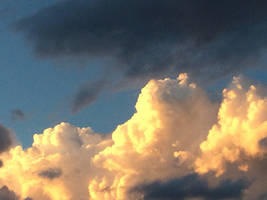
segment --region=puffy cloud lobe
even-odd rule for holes
[[[105,149],[94,157],[94,163],[109,171],[109,174],[105,176],[99,176],[94,180],[90,182],[89,189],[91,194],[94,195],[94,199],[112,199],[123,200],[128,198],[127,190],[144,181],[154,181],[158,179],[167,179],[171,177],[178,176],[190,170],[190,161],[194,156],[195,150],[204,138],[207,131],[214,121],[216,114],[216,105],[213,105],[207,98],[205,92],[194,84],[190,83],[186,74],[181,74],[177,80],[168,79],[160,80],[151,80],[142,90],[136,104],[136,113],[125,123],[119,126],[112,134],[113,145]],[[180,155],[174,156],[177,152],[184,152]],[[109,187],[109,191],[104,189]],[[188,139],[195,138],[195,140]]]
[[[177,79],[150,80],[141,91],[136,104],[136,113],[127,121],[116,128],[111,134],[106,136],[94,133],[91,128],[79,128],[66,123],[62,123],[47,129],[41,134],[35,134],[32,147],[24,150],[18,145],[1,154],[0,158],[6,164],[0,168],[0,185],[5,185],[12,190],[23,199],[30,197],[34,199],[45,200],[72,200],[76,199],[109,200],[131,200],[184,198],[221,199],[226,198],[252,200],[259,198],[264,198],[266,187],[266,170],[263,165],[266,161],[265,139],[266,135],[266,98],[258,93],[255,86],[247,86],[240,79],[235,78],[231,87],[223,91],[224,96],[218,112],[219,105],[209,100],[205,91],[190,81],[187,74],[180,74]],[[244,175],[253,184],[249,185],[243,179]],[[213,173],[205,173],[212,171],[218,172],[216,177]],[[236,170],[235,173],[229,174],[229,170]],[[233,168],[227,168],[228,163]]]
[[[217,175],[221,175],[225,171],[226,163],[231,163],[243,160],[242,159],[242,154],[251,158],[263,157],[267,150],[261,147],[265,144],[265,139],[267,135],[267,101],[266,97],[261,97],[258,93],[256,87],[251,85],[247,89],[239,78],[234,78],[232,87],[223,91],[224,98],[218,114],[218,123],[213,126],[209,132],[206,140],[200,146],[203,155],[196,161],[196,168],[199,173],[204,173],[213,170],[217,172]],[[246,163],[241,163],[240,168],[242,170],[247,170]]]
[[[47,129],[41,134],[35,134],[32,147],[25,150],[24,151],[20,145],[13,148],[8,152],[2,155],[2,159],[5,160],[5,166],[0,169],[0,184],[5,184],[12,189],[23,198],[32,197],[33,199],[48,200],[52,199],[55,200],[89,199],[88,186],[89,179],[96,173],[96,169],[93,168],[90,158],[104,148],[109,143],[109,139],[105,140],[103,135],[96,134],[89,128],[76,128],[66,123],[62,123],[52,128]]]
[[[167,182],[163,182],[159,181],[139,186],[132,191],[137,191],[143,193],[144,197],[143,196],[144,200],[172,200],[194,198],[199,198],[207,200],[226,199],[240,199],[244,190],[249,186],[244,180],[239,180],[235,181],[227,180],[222,181],[215,186],[209,186],[209,183],[204,179],[206,178],[201,177],[196,174],[191,174],[186,176],[175,179],[168,180]]]

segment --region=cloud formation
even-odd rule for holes
[[[0,199],[3,200],[19,200],[19,197],[17,196],[16,195],[13,191],[9,190],[7,186],[2,186],[4,187],[0,188]]]
[[[198,1],[176,0],[148,0],[144,1],[134,0],[125,1],[121,0],[110,1],[106,0],[95,0],[91,1],[83,0],[58,2],[54,5],[39,11],[34,15],[20,21],[16,28],[24,33],[32,41],[36,55],[43,57],[49,57],[53,58],[69,56],[80,57],[113,57],[117,62],[117,69],[125,73],[126,77],[152,77],[185,71],[195,76],[215,77],[239,71],[247,67],[256,67],[266,47],[266,13],[267,3],[263,0],[256,1],[250,0],[223,1],[215,2],[211,0]]]
[[[38,173],[40,174],[37,174],[41,177],[46,178],[52,180],[61,176],[62,174],[62,170],[59,168],[51,168],[44,170]]]
[[[22,121],[26,120],[26,117],[24,113],[21,109],[15,109],[11,111],[11,117],[13,121]]]
[[[81,88],[75,96],[73,101],[72,104],[71,112],[74,113],[75,113],[81,110],[87,106],[91,104],[98,98],[100,94],[107,86],[107,81],[102,80],[98,80],[88,84]]]
[[[20,20],[16,25],[16,30],[23,33],[33,45],[34,52],[38,57],[51,59],[66,58],[73,58],[77,61],[98,58],[104,61],[108,60],[103,66],[113,83],[120,82],[120,86],[125,82],[131,82],[133,86],[136,81],[144,83],[151,78],[161,78],[183,72],[187,72],[196,82],[205,84],[228,75],[238,74],[246,69],[266,67],[266,47],[267,41],[266,37],[267,31],[266,25],[267,17],[266,11],[267,7],[266,1],[262,0],[255,1],[251,0],[220,1],[206,0],[201,1],[195,0],[148,0],[144,1],[136,0],[116,0],[112,1],[108,0],[69,0],[58,2],[51,6],[40,10],[32,16]],[[89,105],[96,100],[100,93],[105,92],[104,88],[110,84],[98,80],[93,90],[91,86],[81,88],[72,105],[72,112],[75,112]]]
[[[156,199],[160,200],[169,199],[213,199],[256,200],[264,198],[266,194],[266,170],[267,156],[265,146],[267,115],[266,97],[260,92],[257,86],[248,83],[240,78],[234,78],[231,86],[223,91],[223,99],[221,106],[210,100],[205,91],[196,84],[191,82],[187,74],[180,74],[177,79],[166,78],[159,80],[154,79],[149,81],[141,91],[136,104],[136,113],[127,121],[116,128],[111,134],[105,135],[97,134],[89,127],[79,128],[63,122],[38,134],[34,134],[32,147],[25,149],[18,145],[1,154],[0,158],[6,164],[0,168],[0,187],[5,185],[23,199],[30,197],[39,200],[73,200],[77,199],[92,200],[145,200]]]
[[[12,143],[12,138],[10,130],[7,129],[7,128],[0,124],[0,153],[1,153],[7,150],[11,147]]]
[[[241,180],[234,181],[228,180],[221,181],[218,185],[210,187],[208,183],[205,178],[201,177],[196,174],[191,174],[186,176],[175,179],[168,180],[167,182],[161,182],[159,181],[151,183],[147,185],[141,185],[134,189],[135,190],[143,193],[144,195],[143,200],[173,200],[193,198],[198,198],[207,200],[228,199],[241,199],[243,191],[249,186],[245,181]]]
[[[234,78],[231,88],[228,89],[224,89],[223,94],[224,97],[218,113],[218,123],[213,126],[209,132],[206,141],[203,142],[200,147],[202,152],[201,158],[196,161],[197,171],[203,173],[213,170],[217,171],[217,175],[221,174],[225,171],[226,163],[231,163],[241,161],[244,156],[251,158],[263,157],[266,153],[265,144],[266,146],[267,128],[267,98],[259,95],[260,93],[254,85],[245,86],[240,78]],[[239,168],[246,171],[249,166],[246,162],[241,162]]]

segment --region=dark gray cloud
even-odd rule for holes
[[[107,81],[102,80],[98,80],[96,81],[86,85],[79,90],[75,96],[73,101],[72,104],[71,112],[74,113],[78,112],[79,111],[85,107],[91,104],[98,98],[100,94],[107,86]]]
[[[23,200],[33,200],[33,198],[28,197]]]
[[[238,73],[247,68],[266,67],[266,63],[263,58],[266,52],[267,40],[267,0],[227,0],[223,1],[205,0],[144,0],[112,0],[67,0],[55,4],[39,11],[35,15],[23,19],[16,24],[16,30],[23,32],[32,43],[37,56],[44,58],[96,58],[113,58],[108,70],[112,69],[111,76],[115,79],[120,76],[122,82],[130,82],[172,75],[187,71],[197,81],[204,83],[229,75]],[[79,91],[73,104],[72,111],[75,112],[94,102],[107,84],[98,82]]]
[[[39,176],[45,178],[52,180],[56,178],[59,178],[62,174],[62,170],[59,168],[50,168],[46,170],[44,170],[38,173]]]
[[[259,145],[262,149],[267,150],[267,137],[264,138],[259,141]]]
[[[71,1],[67,0],[37,12],[34,16],[21,20],[17,26],[18,30],[24,31],[33,43],[37,54],[43,57],[82,56],[92,57],[97,56],[103,57],[107,56],[116,58],[119,63],[118,67],[120,71],[124,71],[127,76],[132,77],[161,75],[169,72],[188,71],[200,75],[216,76],[238,71],[249,65],[255,65],[262,50],[266,48],[267,40],[265,36],[267,32],[266,19],[267,2],[263,0],[253,1],[254,0],[219,1],[205,0],[201,1],[195,0],[148,0],[144,1],[134,0],[125,1],[121,0],[94,0],[90,1],[84,0]]]
[[[4,187],[0,188],[0,200],[19,200],[19,198],[13,191],[9,190],[7,186],[2,186]]]
[[[0,153],[1,153],[9,149],[12,144],[12,138],[10,132],[7,128],[0,124]]]
[[[24,113],[21,109],[15,109],[11,111],[11,117],[13,121],[22,121],[26,120],[26,117]]]
[[[4,164],[2,160],[0,160],[0,168],[3,167]]]
[[[240,199],[242,196],[242,192],[247,189],[249,185],[246,181],[240,179],[236,181],[228,180],[221,181],[218,185],[210,187],[206,179],[195,174],[191,174],[177,179],[173,179],[166,182],[154,182],[150,184],[141,185],[131,190],[136,192],[136,191],[140,192],[144,194],[144,200],[180,200],[190,198],[202,198],[206,200],[229,199]]]

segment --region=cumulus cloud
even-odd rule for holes
[[[223,94],[224,98],[218,113],[218,123],[213,126],[209,132],[206,140],[201,145],[202,156],[196,161],[197,171],[203,173],[213,170],[217,172],[217,175],[221,175],[225,170],[226,164],[241,161],[244,156],[251,158],[264,157],[266,150],[264,147],[267,134],[267,98],[261,96],[254,85],[249,85],[246,87],[239,78],[234,78],[232,85],[229,89],[224,89]],[[247,170],[249,163],[243,162],[239,166],[240,170]]]
[[[35,199],[46,200],[51,199],[55,200],[68,199],[78,199],[74,197],[79,197],[82,199],[88,199],[89,197],[87,186],[90,178],[95,172],[92,170],[90,158],[91,157],[105,147],[105,143],[104,136],[94,134],[90,128],[76,128],[66,123],[62,123],[53,128],[46,129],[43,134],[39,134],[34,135],[34,141],[31,148],[23,150],[21,146],[17,146],[9,150],[9,152],[2,155],[2,159],[5,160],[5,167],[2,167],[0,172],[1,176],[0,183],[5,184],[12,189],[23,198],[31,197]],[[62,169],[63,173],[60,175],[58,168]]]
[[[142,89],[136,104],[136,112],[129,121],[119,126],[112,134],[114,144],[96,155],[93,160],[95,164],[105,169],[111,173],[105,176],[99,176],[89,184],[89,190],[96,200],[106,198],[120,200],[127,199],[127,190],[144,181],[154,181],[159,178],[166,179],[183,174],[190,170],[190,160],[193,159],[195,151],[201,142],[205,137],[207,131],[214,121],[216,114],[216,106],[209,101],[205,92],[194,84],[190,83],[186,74],[181,74],[177,80],[168,79],[160,80],[152,80]],[[108,186],[110,190],[102,190]],[[196,138],[192,141],[188,138]]]
[[[234,78],[232,85],[223,91],[223,99],[221,106],[210,100],[205,91],[196,84],[191,81],[187,74],[180,74],[177,79],[166,78],[159,80],[154,79],[149,81],[141,91],[136,104],[136,113],[127,121],[116,128],[111,134],[103,135],[93,132],[91,128],[79,128],[66,123],[61,123],[52,128],[45,129],[42,134],[34,134],[32,147],[25,149],[18,145],[0,155],[0,159],[6,163],[0,169],[0,185],[5,185],[12,190],[23,199],[30,197],[34,199],[45,200],[72,200],[76,199],[109,200],[186,199],[232,199],[257,200],[266,196],[266,151],[265,147],[266,129],[266,98],[258,93],[258,87],[250,85],[238,78]]]

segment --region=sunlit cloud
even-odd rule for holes
[[[0,157],[4,164],[0,169],[0,185],[13,192],[17,196],[22,199],[55,200],[74,200],[78,199],[107,200],[145,200],[156,199],[160,200],[181,198],[218,199],[230,198],[235,199],[251,199],[251,196],[260,197],[265,195],[266,182],[264,180],[265,174],[261,174],[262,178],[255,180],[263,171],[258,170],[266,160],[267,114],[267,101],[256,85],[251,85],[240,77],[235,77],[231,85],[223,91],[223,98],[221,103],[211,101],[205,91],[192,81],[186,73],[179,75],[177,79],[166,78],[159,80],[153,79],[149,81],[141,91],[135,107],[136,111],[130,119],[117,127],[112,133],[106,135],[95,133],[90,127],[80,128],[64,122],[33,136],[33,143],[30,148],[24,149],[19,145],[6,147]],[[232,170],[237,170],[235,174],[228,174]]]

